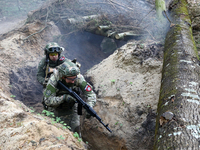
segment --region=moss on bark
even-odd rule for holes
[[[193,38],[191,24],[187,8],[187,2],[184,0],[175,0],[172,5],[171,14],[172,21],[176,24],[168,32],[165,41],[164,56],[162,78],[161,84],[160,95],[157,112],[158,114],[156,124],[154,150],[161,149],[163,150],[168,149],[174,149],[178,148],[180,149],[193,148],[189,145],[198,148],[198,141],[195,137],[191,135],[189,128],[187,128],[189,124],[194,124],[198,121],[194,119],[190,116],[196,115],[198,111],[198,106],[195,105],[194,102],[198,103],[198,91],[199,87],[198,83],[199,75],[199,70],[197,50]],[[165,124],[161,124],[160,122],[161,116],[166,112],[170,112],[175,116],[170,120],[166,120]],[[194,108],[192,111],[191,107]]]

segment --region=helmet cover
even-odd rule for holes
[[[48,43],[45,47],[45,54],[53,53],[56,52],[60,53],[65,50],[64,49],[64,48],[59,46],[56,42],[52,42]]]
[[[72,76],[76,76],[80,73],[80,69],[75,65],[77,64],[73,64],[75,63],[68,61],[70,62],[66,62],[65,60],[65,62],[58,66],[57,68],[59,72],[59,77],[62,78],[64,76],[68,77]]]

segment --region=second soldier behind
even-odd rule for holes
[[[46,84],[48,80],[48,79],[53,72],[54,69],[59,65],[66,61],[72,61],[68,59],[63,55],[61,54],[64,50],[64,48],[59,46],[57,43],[53,42],[51,42],[46,45],[44,49],[44,52],[46,56],[41,60],[38,66],[37,77],[38,82],[45,88]]]

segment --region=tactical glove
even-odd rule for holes
[[[65,94],[64,96],[64,100],[69,103],[75,103],[76,101],[76,99],[70,95],[69,94]]]
[[[86,113],[86,118],[89,119],[91,118],[91,114],[87,112]]]

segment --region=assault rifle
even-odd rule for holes
[[[91,116],[96,117],[97,121],[98,119],[100,123],[111,133],[113,132],[109,129],[108,124],[106,125],[103,123],[101,119],[97,114],[92,108],[93,107],[91,107],[80,98],[78,94],[67,87],[60,81],[58,81],[58,86],[59,86],[69,92],[69,94],[77,100],[78,104],[82,105],[82,107],[86,109],[86,110]]]

